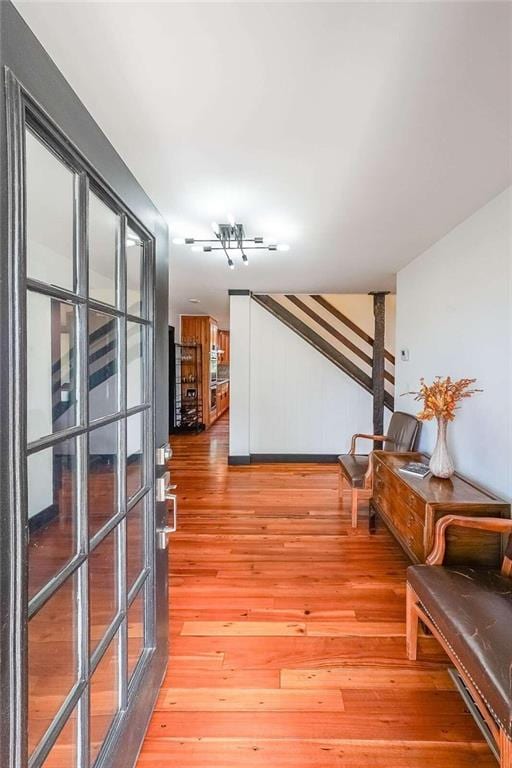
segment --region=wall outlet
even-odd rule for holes
[[[400,350],[400,359],[405,362],[409,361],[409,350],[410,349],[404,348]]]

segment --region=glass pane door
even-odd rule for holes
[[[141,229],[85,171],[45,137],[28,127],[25,138],[27,276],[26,285],[27,443],[25,447],[28,497],[28,755],[31,768],[86,768],[102,765],[108,745],[125,716],[132,693],[154,650],[154,612],[151,596],[154,585],[154,554],[150,532],[154,529],[153,456],[152,426],[153,422],[151,341],[153,331],[151,242]]]

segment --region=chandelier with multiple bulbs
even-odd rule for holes
[[[231,256],[232,251],[240,251],[242,258],[242,263],[247,266],[249,262],[246,250],[289,251],[289,245],[260,236],[251,238],[246,236],[243,224],[238,223],[230,216],[227,224],[218,224],[214,221],[211,226],[215,237],[211,239],[201,239],[188,237],[184,238],[174,238],[173,243],[177,245],[190,245],[192,250],[196,252],[210,252],[220,250],[224,251],[229,269],[234,269],[235,264]]]

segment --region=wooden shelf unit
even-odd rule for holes
[[[214,318],[204,315],[181,315],[181,343],[193,343],[200,344],[202,349],[202,370],[201,393],[203,408],[203,421],[207,429],[220,415],[217,388],[217,405],[211,409],[211,356],[213,351],[217,355],[219,341],[218,336],[219,332],[217,322]]]
[[[175,362],[176,377],[175,388],[175,415],[174,432],[199,431],[204,428],[203,413],[202,386],[202,347],[197,344],[184,345],[175,344]]]

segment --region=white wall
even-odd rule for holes
[[[250,390],[251,350],[250,345],[252,310],[254,303],[249,295],[231,295],[230,300],[230,413],[229,438],[229,456],[248,456],[250,452]]]
[[[230,456],[245,456],[252,454],[337,454],[348,450],[352,434],[356,432],[372,432],[372,396],[335,366],[309,344],[248,296],[231,296],[230,405]],[[361,450],[370,449],[372,445],[361,443]],[[386,411],[386,424],[390,414]]]
[[[397,290],[397,322],[396,407],[415,413],[419,405],[410,397],[398,397],[403,392],[417,389],[420,377],[430,380],[436,375],[477,378],[477,385],[485,391],[464,402],[454,423],[449,426],[449,445],[458,470],[499,494],[512,499],[512,186],[482,208],[398,273]],[[423,424],[421,447],[430,453],[435,443],[435,422]],[[410,361],[401,363],[399,350],[404,347],[409,349]]]
[[[333,454],[347,452],[352,434],[356,432],[372,432],[372,396],[331,363],[320,353],[253,300],[251,308],[250,428],[250,453]],[[231,323],[232,334],[235,326]]]

